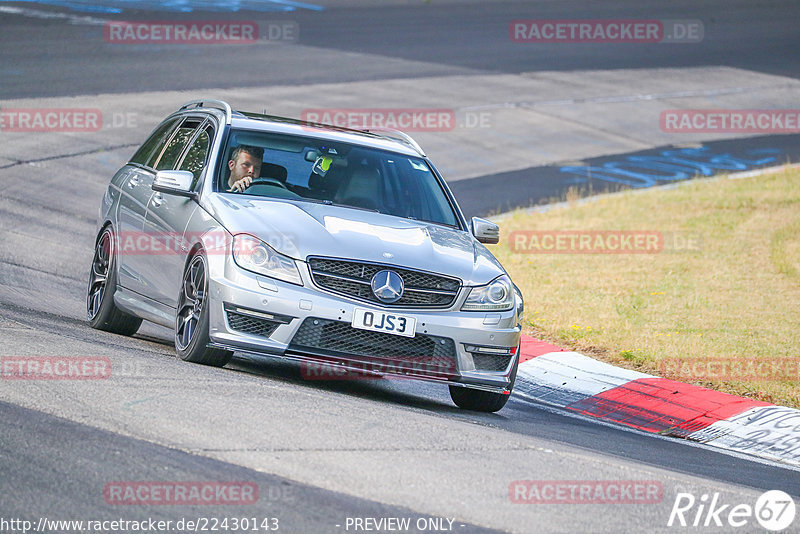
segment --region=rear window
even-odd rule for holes
[[[200,131],[185,155],[178,169],[188,171],[193,173],[195,180],[199,177],[207,162],[208,154],[210,145],[210,141],[213,137],[213,127],[209,125]]]
[[[131,163],[143,165],[147,165],[150,158],[153,153],[159,154],[160,153],[178,121],[177,119],[165,122],[158,126],[148,139],[144,142],[131,159]]]
[[[160,157],[155,165],[155,170],[171,170],[175,168],[188,143],[192,138],[201,121],[197,119],[186,119],[172,136],[164,148]]]

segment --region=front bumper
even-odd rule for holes
[[[298,262],[304,286],[297,286],[241,270],[229,257],[210,256],[209,298],[210,338],[214,347],[237,351],[255,358],[276,356],[299,361],[306,376],[321,378],[340,378],[388,375],[450,384],[503,393],[509,392],[520,339],[520,328],[516,308],[505,312],[469,312],[459,311],[469,291],[463,287],[452,306],[446,309],[429,309],[385,307],[335,294],[315,286],[305,263]],[[417,320],[415,338],[366,331],[350,327],[355,307],[414,316]]]

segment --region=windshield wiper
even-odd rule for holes
[[[322,204],[328,206],[344,207],[349,208],[373,212],[378,213],[383,213],[377,209],[355,206],[346,204],[336,203],[331,200],[327,199],[318,199],[306,197],[302,197],[297,199],[289,199],[289,200]]]
[[[330,204],[339,207],[343,207],[361,210],[364,211],[368,211],[378,213],[382,213],[378,210],[373,208],[369,208],[349,205],[347,204],[332,203]]]
[[[405,216],[404,218],[411,220],[444,226],[449,228],[460,229],[458,226],[438,221],[428,220],[424,219],[420,219],[413,216]]]

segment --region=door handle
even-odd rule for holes
[[[134,175],[129,179],[128,183],[128,187],[132,189],[139,185],[139,179],[138,175]]]
[[[151,201],[154,207],[158,207],[163,203],[163,199],[162,195],[158,192],[156,192],[153,196]]]

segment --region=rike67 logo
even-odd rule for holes
[[[794,521],[796,510],[795,504],[790,495],[780,490],[771,490],[760,495],[753,507],[749,504],[737,504],[723,503],[718,492],[712,495],[702,494],[698,500],[692,493],[678,492],[666,526],[699,527],[706,527],[710,526],[736,528],[752,524],[753,516],[761,527],[769,531],[781,531],[789,527]]]

